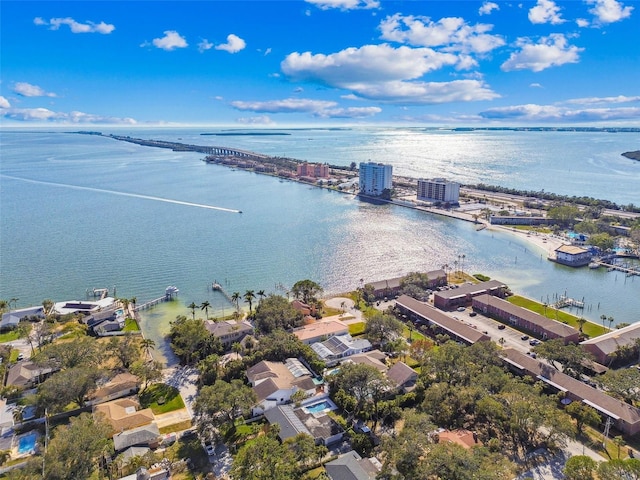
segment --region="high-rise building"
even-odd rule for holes
[[[452,182],[442,178],[437,178],[433,179],[419,179],[417,186],[417,200],[436,202],[458,203],[459,199],[459,194],[460,184],[456,182]]]
[[[361,162],[359,165],[359,192],[368,195],[380,196],[385,189],[392,190],[392,165],[372,162]]]

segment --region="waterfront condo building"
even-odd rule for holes
[[[300,177],[327,178],[329,178],[329,166],[325,164],[314,164],[304,163],[297,166],[297,175]]]
[[[380,196],[385,189],[390,190],[392,189],[392,165],[372,162],[361,162],[359,165],[359,189],[360,193],[368,195]]]
[[[437,178],[433,179],[419,179],[417,186],[417,200],[433,202],[459,203],[459,194],[460,184],[458,183],[449,181],[443,178]]]

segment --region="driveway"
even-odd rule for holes
[[[172,386],[178,389],[183,399],[190,418],[193,417],[193,405],[197,396],[198,371],[192,367],[174,366],[163,370],[163,381],[167,384]]]
[[[324,302],[328,307],[343,311],[344,313],[354,317],[356,322],[360,322],[364,319],[361,311],[355,308],[355,303],[352,299],[345,297],[334,297],[325,300]]]

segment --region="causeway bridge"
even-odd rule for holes
[[[140,145],[145,146],[170,149],[174,151],[189,151],[202,153],[208,155],[230,156],[258,160],[266,160],[271,156],[250,151],[220,146],[208,146],[188,144],[158,140],[143,139],[126,136],[112,135],[103,135],[116,140],[123,141]]]

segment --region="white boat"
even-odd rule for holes
[[[600,264],[596,262],[590,262],[588,265],[589,268],[592,269],[598,269],[600,266]]]

